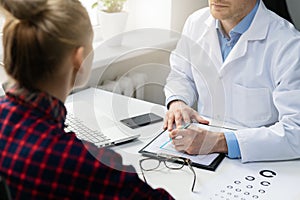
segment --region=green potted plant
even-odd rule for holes
[[[102,2],[103,7],[104,7],[103,11],[110,13],[120,12],[124,10],[123,9],[124,3],[128,0],[100,0],[96,2],[91,6],[94,8],[98,6],[100,2],[101,4]]]
[[[98,9],[98,19],[100,27],[101,27],[102,37],[104,40],[111,39],[113,36],[113,40],[110,40],[109,43],[112,46],[117,46],[121,45],[122,39],[121,33],[124,32],[126,26],[128,15],[128,13],[123,10],[124,5],[127,0],[99,0],[93,4],[92,7],[97,7]]]

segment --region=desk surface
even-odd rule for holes
[[[180,170],[170,170],[162,166],[157,170],[144,173],[149,184],[154,188],[160,187],[165,189],[176,199],[235,199],[263,199],[280,200],[284,199],[293,200],[300,199],[300,191],[297,186],[300,185],[300,160],[280,162],[263,162],[242,164],[239,160],[234,160],[225,158],[215,172],[194,168],[197,174],[196,189],[195,193],[191,192],[191,187],[193,175],[187,166]],[[95,109],[99,110],[115,121],[131,116],[148,112],[150,111],[163,116],[166,110],[163,106],[127,97],[96,89],[88,89],[83,91],[76,93],[68,98],[67,102],[85,101],[94,104]],[[140,177],[142,178],[138,162],[143,157],[137,152],[143,147],[156,135],[162,130],[162,122],[158,123],[132,130],[124,126],[117,126],[126,131],[136,131],[141,134],[140,138],[130,143],[112,147],[114,150],[122,155],[124,164],[134,165]],[[272,172],[267,171],[262,174],[266,176],[259,175],[262,170],[271,170]]]

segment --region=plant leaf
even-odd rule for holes
[[[96,2],[92,4],[92,7],[93,9],[97,7],[98,6],[98,2]]]

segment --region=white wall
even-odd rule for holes
[[[132,30],[142,28],[157,28],[171,30],[181,32],[184,23],[186,19],[192,12],[208,5],[208,0],[128,0],[125,8],[129,13],[128,23],[127,26],[127,30]]]
[[[127,30],[132,30],[142,28],[153,28],[166,29],[170,30],[171,12],[171,8],[172,0],[129,0],[126,4],[126,8],[125,8],[128,12],[129,14],[128,19]]]
[[[208,0],[172,0],[172,10],[171,25],[171,29],[174,31],[181,32],[184,24],[188,16],[195,11],[201,8],[208,6]]]

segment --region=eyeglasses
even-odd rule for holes
[[[141,159],[139,162],[139,163],[144,181],[147,183],[144,173],[144,171],[152,171],[158,168],[159,167],[161,162],[163,162],[165,166],[169,169],[174,170],[178,170],[182,169],[185,164],[188,166],[193,173],[194,179],[193,177],[193,182],[192,186],[191,191],[194,192],[194,190],[196,179],[196,174],[192,166],[191,165],[191,160],[186,158],[171,156],[164,155],[160,155],[156,158],[149,158]]]

